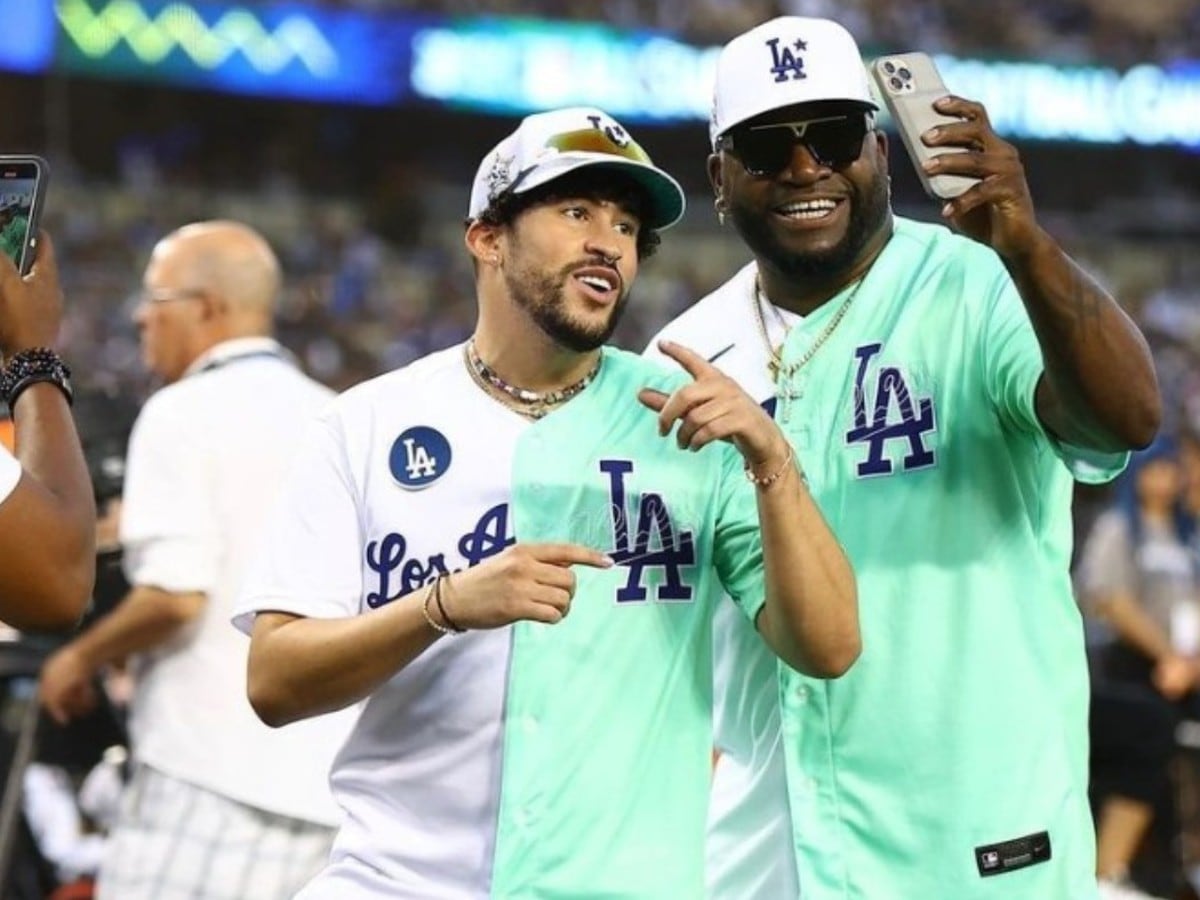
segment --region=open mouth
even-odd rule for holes
[[[620,275],[614,270],[604,267],[588,267],[576,270],[573,274],[574,281],[583,288],[584,293],[598,302],[605,303],[612,303],[620,295],[621,281]]]

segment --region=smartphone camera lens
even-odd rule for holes
[[[905,67],[900,67],[897,72],[898,76],[902,79],[906,81],[911,79],[912,75],[910,71]]]
[[[904,83],[899,77],[893,76],[889,79],[889,83],[893,89],[898,90],[902,89],[904,87]]]
[[[896,70],[896,66],[892,62],[888,61],[883,64],[883,69],[886,74],[890,75],[894,74]]]

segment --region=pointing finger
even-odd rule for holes
[[[612,558],[598,551],[578,544],[564,543],[546,543],[542,544],[532,544],[529,548],[535,558],[542,562],[563,566],[579,564],[600,568],[609,568],[614,564]]]
[[[683,345],[667,340],[661,340],[658,347],[664,354],[678,362],[682,368],[696,379],[710,372],[717,371],[714,366],[698,354]]]

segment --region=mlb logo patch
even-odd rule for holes
[[[389,468],[393,477],[400,486],[412,490],[424,489],[436,481],[449,469],[452,457],[451,447],[445,436],[436,429],[426,426],[416,426],[401,433],[393,443],[389,456]]]

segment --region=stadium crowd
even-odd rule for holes
[[[1121,65],[1148,59],[1185,59],[1195,48],[1188,38],[1200,29],[1200,6],[1188,0],[1158,0],[1152,3],[1128,3],[1117,0],[1043,0],[1035,4],[1009,0],[980,4],[964,0],[923,0],[902,4],[881,0],[738,0],[697,0],[685,4],[660,0],[608,0],[599,14],[596,4],[575,0],[454,0],[432,3],[428,0],[324,0],[324,5],[371,10],[414,10],[456,15],[533,15],[562,20],[589,21],[601,19],[621,27],[663,29],[696,41],[719,42],[748,27],[778,15],[836,16],[868,47],[877,44],[904,45],[942,52],[984,52],[990,55],[1026,56],[1052,61],[1099,62]]]
[[[476,314],[471,268],[461,250],[465,179],[428,158],[404,157],[365,186],[352,180],[315,183],[312,158],[298,158],[304,123],[268,139],[250,166],[239,163],[238,148],[210,146],[205,135],[175,127],[133,133],[113,151],[112,171],[98,172],[51,153],[54,181],[44,224],[54,236],[67,305],[61,350],[76,372],[76,386],[142,401],[156,387],[143,366],[132,316],[141,288],[139,277],[157,239],[184,222],[221,218],[254,223],[279,254],[285,276],[276,335],[313,377],[338,391],[468,337]],[[848,25],[866,47],[884,43],[932,50],[1124,66],[1147,58],[1167,63],[1195,52],[1193,36],[1200,32],[1200,3],[1177,0],[1135,5],[1114,0],[1045,0],[1033,6],[1010,0],[981,5],[961,0],[899,4],[878,0],[762,0],[677,3],[613,0],[604,6],[605,21],[618,26],[666,29],[696,41],[715,42],[776,14],[833,15]],[[1168,440],[1200,433],[1200,261],[1194,251],[1194,233],[1131,233],[1116,220],[1101,228],[1066,205],[1049,209],[1043,219],[1066,248],[1124,303],[1151,342],[1163,395]],[[718,225],[711,199],[692,184],[688,215],[642,272],[615,343],[639,351],[662,325],[722,282],[746,260],[744,248]],[[412,10],[452,14],[539,15],[578,22],[596,19],[596,4],[556,0],[323,0],[327,6],[371,10]],[[1118,499],[1119,487],[1078,492],[1077,545],[1085,547],[1093,522]],[[1187,843],[1180,856],[1189,864],[1200,864],[1199,798],[1180,794]],[[1167,191],[1137,198],[1140,218],[1170,220],[1173,196]],[[896,207],[913,218],[935,220],[935,206],[907,196]],[[1115,640],[1103,617],[1089,607],[1091,633],[1098,648]]]

